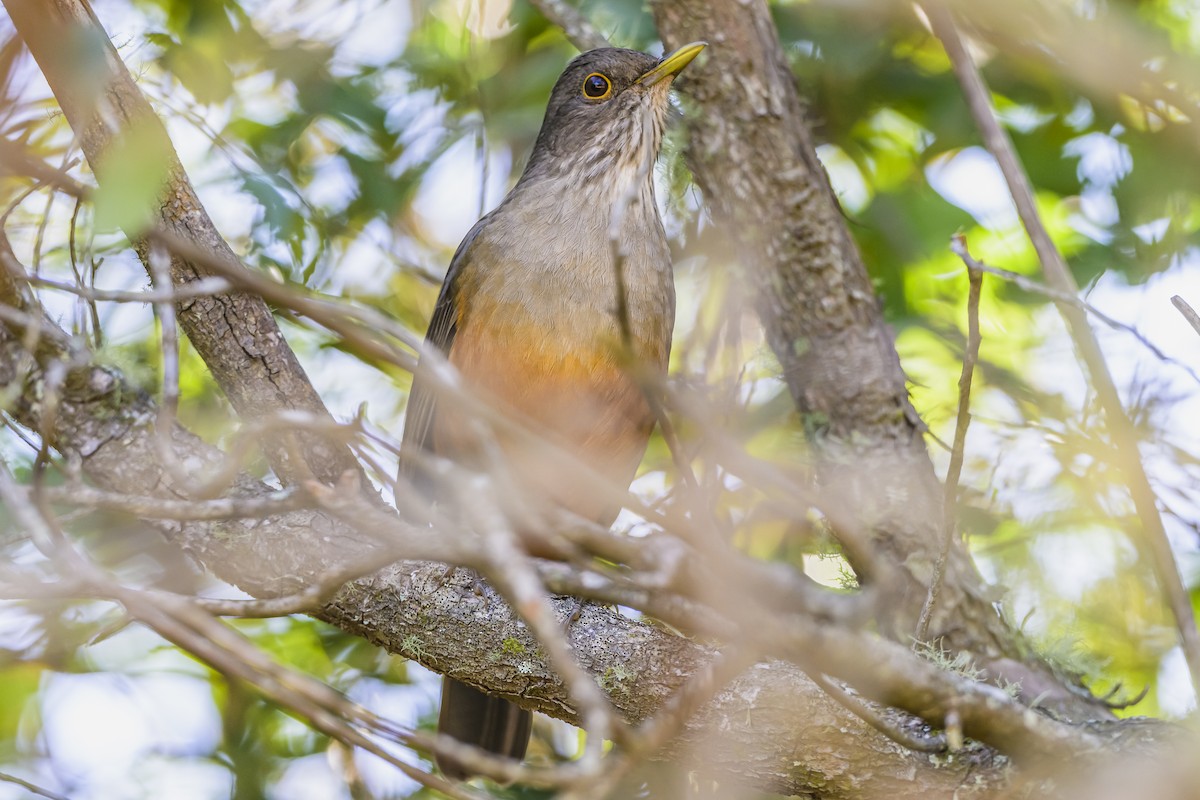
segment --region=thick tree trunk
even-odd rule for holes
[[[697,106],[684,117],[690,138],[688,161],[718,222],[736,243],[745,270],[757,289],[759,314],[801,418],[816,460],[822,503],[850,514],[873,533],[877,551],[902,578],[892,633],[903,642],[913,635],[943,540],[942,490],[925,447],[923,423],[909,402],[906,379],[870,279],[815,150],[796,85],[765,0],[658,0],[652,7],[667,49],[685,41],[708,40],[708,55],[681,77],[681,88]],[[1049,691],[1054,710],[1076,718],[1109,717],[1105,709],[1063,685],[997,614],[993,593],[981,580],[960,540],[951,542],[946,573],[926,638],[951,650],[968,652],[995,677],[1022,683],[1030,700]]]
[[[684,118],[690,137],[688,162],[721,226],[736,240],[744,268],[757,288],[759,314],[818,461],[822,493],[828,504],[855,510],[895,565],[908,564],[909,588],[899,621],[905,636],[913,630],[940,542],[941,488],[923,443],[924,426],[909,401],[905,378],[866,269],[851,238],[811,139],[797,88],[764,0],[674,0],[654,3],[655,16],[668,49],[678,41],[709,40],[708,59],[689,68],[681,87],[698,107]],[[938,636],[962,625],[956,597],[943,607],[932,630]],[[993,632],[981,624],[970,639],[986,642]],[[994,646],[1007,650],[1002,634]]]

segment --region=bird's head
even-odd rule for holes
[[[661,58],[633,50],[617,48],[600,48],[583,53],[570,63],[559,78],[551,94],[545,117],[526,173],[560,175],[566,173],[584,180],[602,179],[613,170],[636,171],[657,157],[668,108],[668,91],[673,78],[697,56],[707,43],[694,41]]]

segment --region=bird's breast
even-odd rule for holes
[[[588,256],[577,249],[555,261],[540,258],[513,263],[512,252],[499,248],[485,238],[458,279],[456,332],[448,357],[471,388],[622,487],[633,479],[655,421],[624,349],[616,311],[617,283],[608,250]],[[634,358],[640,367],[665,375],[670,348],[675,296],[665,246],[651,264],[640,254],[626,263],[626,292]],[[592,487],[581,484],[577,476],[549,465],[544,452],[515,440],[501,439],[504,455],[521,481],[560,506],[607,526],[618,511]],[[452,414],[439,413],[434,434],[435,448],[442,454],[461,459],[471,457],[472,437]]]

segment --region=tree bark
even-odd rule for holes
[[[775,661],[760,664],[737,679],[691,722],[673,750],[702,747],[711,770],[773,791],[829,797],[855,797],[860,790],[879,796],[906,796],[909,790],[946,796],[982,768],[996,783],[1004,779],[1005,760],[987,747],[974,747],[969,756],[947,765],[927,755],[905,751],[842,708],[793,665]],[[525,706],[575,723],[577,714],[562,684],[521,622],[496,595],[474,596],[467,572],[447,582],[441,564],[403,562],[348,585],[318,616],[385,649],[519,701]],[[21,337],[0,324],[0,385],[24,387],[11,411],[19,423],[48,437],[54,446],[101,487],[128,494],[173,500],[187,497],[186,487],[175,486],[159,462],[153,429],[157,413],[152,399],[111,369],[88,363],[72,369],[63,385],[51,430],[44,430],[42,364],[66,355],[49,343],[32,364]],[[220,577],[257,596],[274,596],[301,589],[333,564],[360,556],[372,542],[320,511],[304,510],[269,519],[237,519],[200,523],[159,523],[167,535]],[[570,630],[573,646],[623,715],[636,721],[648,717],[712,656],[704,647],[591,604]],[[186,463],[215,465],[223,455],[177,425],[171,440],[175,456]],[[242,474],[230,494],[257,497],[273,489]],[[37,314],[19,301],[14,281],[0,281],[0,304]],[[873,767],[866,775],[854,771],[862,763]],[[561,614],[570,614],[569,602],[559,602]],[[800,765],[795,755],[809,753]]]
[[[826,505],[848,509],[873,532],[878,550],[904,579],[895,609],[894,635],[903,642],[913,635],[942,542],[942,490],[923,442],[925,427],[909,401],[904,373],[868,274],[815,149],[796,84],[765,0],[658,0],[651,5],[667,49],[691,40],[709,41],[708,56],[691,65],[679,85],[696,107],[683,117],[689,134],[688,162],[716,220],[736,243],[744,268],[757,289],[759,314],[817,460],[820,491]],[[978,575],[961,540],[952,540],[939,602],[933,608],[927,640],[941,641],[948,650],[968,652],[994,676],[1035,687],[1029,698],[1050,690],[1055,711],[1078,718],[1109,717],[1104,708],[1064,686],[997,614],[994,594]]]
[[[979,798],[1008,785],[1012,775],[1008,759],[989,747],[973,743],[954,755],[923,754],[901,747],[837,703],[792,663],[767,659],[741,674],[690,720],[664,755],[697,757],[707,771],[781,793],[824,798],[950,796],[968,785]],[[461,572],[446,582],[442,564],[402,562],[347,585],[317,616],[396,653],[560,719],[578,721],[571,697],[523,623],[493,592],[476,597],[470,573]],[[153,401],[114,370],[89,363],[74,364],[61,388],[52,421],[45,413],[46,365],[67,355],[58,345],[67,338],[43,317],[44,343],[34,359],[10,326],[0,325],[0,385],[22,387],[12,411],[17,421],[43,435],[100,486],[133,496],[187,497],[187,487],[175,486],[159,462],[153,428],[157,415]],[[165,523],[163,532],[217,575],[257,596],[272,596],[303,588],[335,564],[357,558],[376,541],[319,511],[303,510],[271,518]],[[589,605],[568,632],[582,666],[594,675],[620,714],[632,722],[648,718],[673,693],[708,665],[711,650],[601,606]],[[818,669],[856,679],[878,696],[914,708],[932,708],[939,683],[964,696],[972,690],[967,679],[917,664],[904,648],[854,633],[814,639]],[[1110,743],[1120,752],[1141,751],[1172,735],[1169,725],[1120,725],[1081,734],[1030,712],[1019,712],[999,738],[1014,752],[1086,754]],[[192,463],[214,464],[222,454],[177,425],[171,438],[175,458]],[[0,280],[0,305],[37,315],[20,297],[18,282]],[[258,497],[274,490],[246,476],[238,476],[231,494]],[[899,712],[877,709],[898,729],[926,731],[925,723]],[[563,618],[575,609],[572,600],[554,601]],[[908,672],[925,674],[921,682],[894,681]],[[421,530],[413,541],[440,540]],[[965,728],[970,733],[978,722],[967,718]]]

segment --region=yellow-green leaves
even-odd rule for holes
[[[95,225],[100,230],[122,229],[129,236],[135,236],[151,225],[163,203],[162,193],[172,162],[170,145],[157,121],[143,121],[129,127],[127,133],[115,139],[113,147],[108,150],[97,168],[99,187],[95,195]]]

